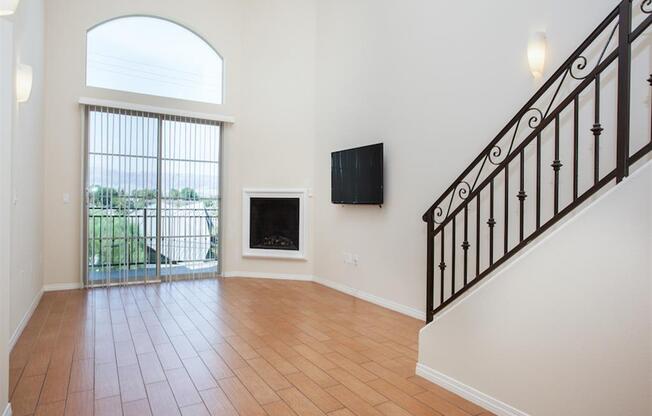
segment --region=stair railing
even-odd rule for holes
[[[424,214],[423,219],[427,224],[427,322],[535,239],[613,180],[617,183],[629,175],[629,167],[652,150],[652,140],[632,154],[630,147],[630,122],[632,45],[652,24],[652,0],[642,0],[636,12],[640,23],[632,30],[633,0],[623,0],[600,24],[533,96]],[[603,136],[604,128],[601,116],[602,79],[613,66],[617,61],[617,121],[615,137],[615,167],[606,174],[601,166],[601,149],[610,144]],[[580,162],[580,116],[586,95],[591,92],[593,105],[590,133],[592,137],[592,167]],[[562,136],[561,127],[567,120],[572,126],[572,141],[571,184],[564,183],[563,168],[568,169],[561,160]],[[546,193],[546,183],[542,183],[544,146],[552,147],[551,196]],[[587,169],[592,169],[590,187],[580,190],[580,173],[585,174]],[[560,187],[567,185],[572,194],[566,205],[560,196]],[[534,181],[534,204],[525,202],[530,197],[526,184]],[[543,213],[548,196],[553,213],[547,218]],[[499,230],[502,235],[502,251],[495,243]],[[437,285],[435,285],[435,262],[439,268]],[[500,201],[503,208],[499,214],[496,208]],[[652,87],[652,75],[646,81]],[[633,80],[638,89],[641,80]]]

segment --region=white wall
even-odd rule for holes
[[[9,354],[8,347],[10,335],[9,329],[10,325],[9,286],[10,267],[9,262],[10,232],[10,220],[11,146],[12,117],[14,104],[13,95],[13,74],[11,70],[13,66],[13,24],[6,19],[0,18],[0,411],[4,411],[7,405],[8,397]]]
[[[33,70],[33,81],[30,99],[26,103],[15,104],[13,138],[11,158],[11,190],[12,194],[10,264],[11,262],[10,301],[10,332],[14,333],[39,294],[43,285],[42,245],[43,237],[43,154],[44,132],[43,124],[44,116],[44,0],[22,0],[13,18],[14,24],[14,49],[16,62],[30,65]]]
[[[421,331],[419,363],[531,415],[553,415],[638,416],[652,414],[652,162],[583,211],[473,293],[449,309]]]
[[[313,261],[273,261],[241,258],[241,192],[243,187],[312,187],[312,169],[311,165],[314,109],[314,2],[295,0],[194,0],[185,2],[149,0],[136,2],[124,0],[106,2],[79,0],[50,0],[46,6],[47,45],[46,136],[45,149],[44,224],[45,236],[43,243],[46,284],[80,282],[81,180],[81,147],[79,97],[88,96],[212,113],[228,114],[236,117],[236,124],[225,128],[223,159],[223,273],[258,271],[297,274],[311,274]],[[225,62],[225,100],[223,105],[201,104],[84,87],[86,29],[108,19],[129,14],[144,14],[164,17],[186,26],[202,36],[221,53]],[[71,204],[62,204],[63,193],[71,194]]]
[[[241,139],[224,142],[233,149],[225,161],[230,167],[225,173],[223,183],[228,183],[229,191],[225,196],[229,209],[226,213],[227,233],[223,241],[225,272],[268,273],[290,275],[311,275],[316,255],[312,249],[314,211],[311,198],[306,201],[309,218],[307,226],[308,241],[307,250],[308,261],[245,259],[241,257],[242,237],[242,188],[313,188],[314,102],[315,80],[315,0],[247,0],[242,28],[242,107],[236,123],[241,127]]]
[[[528,68],[526,51],[530,33],[541,30],[548,32],[548,75],[557,68],[618,3],[614,0],[542,1],[537,0],[490,2],[435,2],[424,0],[393,1],[389,0],[331,0],[317,3],[317,110],[315,152],[315,209],[319,218],[316,224],[315,275],[421,311],[425,311],[426,227],[420,218],[423,213],[529,98],[541,83],[533,81]],[[334,205],[330,203],[330,152],[378,141],[384,141],[386,158],[385,201],[384,208]],[[359,254],[358,267],[344,264],[343,252]],[[647,88],[632,88],[643,93],[647,99]]]

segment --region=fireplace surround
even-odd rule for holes
[[[307,192],[303,189],[243,189],[243,257],[262,257],[296,259],[305,259],[306,235],[305,229],[306,219],[305,201]]]

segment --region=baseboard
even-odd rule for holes
[[[15,345],[23,331],[33,314],[40,301],[43,294],[43,290],[42,288],[35,296],[32,303],[29,308],[25,313],[11,337],[9,341],[9,352],[13,349]]]
[[[421,320],[425,320],[425,312],[406,306],[384,298],[335,282],[317,276],[309,275],[285,274],[258,272],[223,272],[222,276],[226,278],[254,278],[284,280],[311,281],[369,302],[408,316]]]
[[[312,275],[287,274],[283,274],[260,272],[242,272],[234,271],[232,272],[223,272],[222,276],[226,278],[253,278],[264,279],[285,280],[308,281],[313,281],[314,279]]]
[[[8,403],[3,413],[3,416],[12,416],[12,410],[11,405],[12,404]]]
[[[477,390],[420,363],[417,363],[416,370],[416,374],[425,379],[472,402],[481,407],[494,413],[498,416],[529,416],[528,414],[517,409],[503,402]]]
[[[355,297],[383,307],[419,320],[425,320],[425,312],[420,310],[409,307],[387,299],[359,290],[330,280],[315,276],[313,281],[333,289],[350,295]]]
[[[60,283],[56,284],[44,285],[42,289],[36,294],[31,305],[24,315],[11,337],[9,341],[9,351],[11,351],[15,345],[27,324],[32,316],[34,311],[38,305],[44,292],[59,291],[81,289],[81,284],[77,283]]]
[[[59,291],[70,290],[74,290],[81,289],[82,287],[81,283],[57,283],[55,284],[50,284],[44,285],[43,290],[45,292]]]

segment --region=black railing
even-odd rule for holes
[[[631,86],[652,86],[652,77],[632,80],[632,45],[652,24],[652,0],[642,0],[635,10],[631,0],[623,0],[558,69],[425,213],[422,218],[427,224],[427,322],[432,321],[434,315],[454,301],[557,222],[615,179],[617,183],[629,175],[629,167],[652,150],[652,137],[631,154]],[[601,118],[606,93],[602,84],[612,81],[612,72],[616,72],[615,112],[616,116],[614,139],[610,141]],[[581,115],[587,101],[592,101],[590,140],[582,140]],[[546,163],[552,170],[545,172],[546,149],[552,154]],[[561,154],[567,146],[572,155],[565,160]],[[590,158],[581,158],[583,151],[590,145]],[[611,154],[612,158],[613,169],[604,161]],[[633,29],[633,9],[636,13],[637,28]],[[580,182],[586,175],[589,179],[584,187]],[[495,240],[500,237],[504,240],[501,248]],[[435,268],[437,263],[439,271],[435,284]]]

